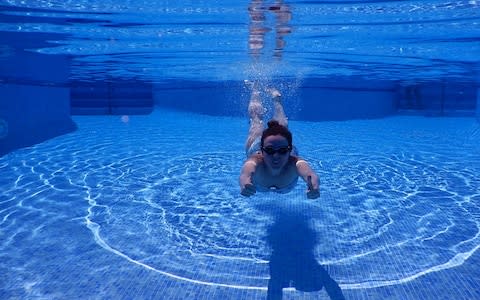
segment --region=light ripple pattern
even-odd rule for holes
[[[70,252],[54,245],[63,243],[67,250],[75,234],[61,241],[47,231],[53,226],[69,224],[77,231],[90,230],[90,240],[105,251],[152,272],[195,284],[265,291],[268,283],[271,248],[266,234],[277,216],[285,213],[299,219],[308,219],[316,233],[315,256],[345,291],[406,284],[428,274],[463,265],[480,247],[480,151],[478,136],[464,136],[479,124],[469,118],[394,117],[378,120],[310,123],[290,121],[294,142],[321,177],[321,198],[314,201],[305,199],[305,186],[302,182],[289,194],[260,193],[249,199],[239,196],[238,173],[244,159],[243,140],[248,129],[245,119],[207,116],[159,110],[148,116],[130,117],[128,124],[115,117],[76,117],[78,131],[29,148],[18,150],[1,158],[0,238],[1,271],[10,270],[1,290],[22,289],[27,296],[36,296],[35,287],[45,280],[41,278],[27,279],[28,265],[21,267],[14,248],[30,248],[39,235],[48,239],[33,247],[52,247],[59,256]],[[46,260],[44,256],[31,256],[32,264],[37,260]]]

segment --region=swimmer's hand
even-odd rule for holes
[[[253,184],[253,180],[257,165],[254,159],[248,159],[243,165],[240,176],[239,180],[240,186],[240,190],[241,195],[248,197],[252,196],[256,193],[256,189],[254,185]]]
[[[255,194],[256,193],[256,189],[254,185],[252,183],[248,183],[243,186],[242,185],[241,194],[244,196],[249,197]]]
[[[312,177],[310,176],[308,176],[307,185],[307,198],[311,199],[315,199],[319,197],[320,195],[318,182],[312,182]]]

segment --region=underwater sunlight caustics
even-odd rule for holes
[[[458,129],[468,133],[475,124],[469,119],[444,119],[421,120],[408,117],[395,117],[381,120],[313,123],[290,122],[296,132],[310,132],[309,138],[319,143],[298,142],[303,155],[321,177],[321,197],[315,201],[305,197],[306,186],[299,184],[288,194],[268,193],[247,198],[239,195],[237,179],[243,156],[241,140],[232,145],[223,143],[230,135],[216,125],[223,123],[238,129],[245,128],[244,119],[213,117],[165,111],[158,111],[149,116],[132,117],[128,124],[115,117],[74,117],[79,126],[78,131],[0,158],[2,199],[2,251],[21,241],[36,244],[35,248],[49,248],[61,227],[51,229],[59,222],[77,234],[77,241],[59,234],[67,247],[55,248],[56,256],[72,259],[71,247],[80,242],[93,251],[91,241],[133,265],[169,278],[201,286],[265,292],[275,274],[286,275],[300,261],[311,261],[293,275],[292,286],[301,291],[318,290],[320,281],[335,300],[335,286],[345,292],[403,285],[433,274],[460,266],[479,249],[480,159],[477,139],[454,139],[460,135]],[[29,264],[44,269],[43,278],[31,279],[36,283],[30,290],[46,289],[55,265],[44,265],[43,258],[32,255]],[[16,295],[4,287],[19,285],[8,280],[21,277],[29,278],[22,268],[13,268],[3,287],[4,295]],[[95,259],[96,268],[105,268],[111,259],[102,254]],[[95,239],[81,238],[82,227],[90,229]],[[25,258],[30,255],[30,250],[21,248],[16,255]],[[197,127],[209,135],[208,141],[198,134]],[[89,274],[93,278],[102,277],[101,272]],[[336,143],[331,142],[334,125]]]

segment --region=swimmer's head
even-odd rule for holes
[[[279,135],[284,137],[287,141],[289,147],[292,147],[292,134],[288,129],[288,128],[282,125],[276,120],[270,120],[268,123],[268,127],[263,131],[261,139],[261,147],[265,146],[264,145],[264,140],[269,136]]]

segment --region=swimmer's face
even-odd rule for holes
[[[272,135],[264,138],[264,143],[262,149],[263,158],[266,165],[272,173],[277,173],[281,171],[285,166],[288,162],[291,150],[288,143],[287,139],[281,135]]]

